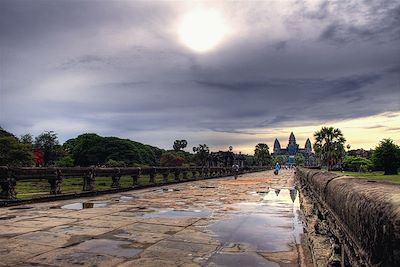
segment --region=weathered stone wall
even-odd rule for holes
[[[306,219],[306,227],[311,248],[315,254],[314,261],[317,266],[400,266],[400,185],[387,182],[372,181],[362,178],[343,176],[328,172],[299,168],[296,174],[303,196],[303,207]]]

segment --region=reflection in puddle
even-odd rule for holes
[[[136,256],[144,250],[135,248],[131,248],[128,246],[132,243],[127,241],[122,241],[107,239],[93,239],[84,242],[74,247],[78,251],[90,252],[94,253],[105,254],[112,256],[121,257],[132,257]]]
[[[213,255],[209,260],[207,266],[227,266],[236,267],[249,266],[272,267],[279,267],[280,265],[276,263],[267,260],[260,256],[255,253],[224,253],[220,252]]]
[[[171,188],[162,188],[161,190],[164,192],[170,192],[181,191],[179,189]]]
[[[292,249],[291,244],[300,243],[300,236],[303,232],[302,224],[299,217],[300,211],[299,201],[297,197],[298,193],[296,189],[293,188],[289,189],[283,189],[279,190],[279,194],[261,194],[262,198],[261,202],[245,203],[234,204],[233,207],[240,210],[227,219],[218,221],[210,226],[210,230],[215,234],[217,239],[223,244],[238,243],[244,244],[252,251],[266,251],[270,252],[279,251],[289,251]]]
[[[127,202],[133,199],[133,197],[127,196],[121,196],[119,199],[119,201],[123,202]]]
[[[102,203],[84,202],[77,202],[79,203],[74,203],[61,206],[62,209],[66,209],[79,210],[91,208],[100,208],[105,207],[109,205],[108,203]]]
[[[149,218],[172,218],[189,217],[193,217],[202,218],[210,216],[213,212],[210,210],[188,210],[184,209],[180,210],[174,209],[159,209],[161,210],[156,210],[156,212],[151,214],[145,214],[144,217]]]

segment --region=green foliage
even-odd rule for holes
[[[361,173],[363,172],[358,172],[340,171],[335,172],[340,175],[352,176],[355,177],[364,178],[370,180],[383,180],[398,183],[400,184],[400,174],[392,175],[384,175],[384,172],[382,171],[376,171]]]
[[[205,166],[206,163],[208,159],[210,153],[209,148],[206,144],[199,144],[199,146],[197,147],[193,147],[193,152],[195,152],[195,162],[201,166]]]
[[[45,131],[35,138],[35,147],[41,149],[43,153],[43,157],[45,165],[51,165],[55,163],[55,162],[65,155],[64,151],[58,140],[57,134],[52,131]]]
[[[34,162],[33,157],[31,146],[20,142],[15,136],[0,128],[0,165],[5,166],[32,166]]]
[[[321,130],[314,133],[314,136],[316,140],[314,144],[314,150],[319,158],[322,164],[326,165],[328,168],[328,170],[332,170],[335,165],[340,163],[344,157],[345,153],[344,144],[346,140],[343,135],[340,129],[335,129],[332,127],[322,127]]]
[[[184,159],[184,164],[186,163],[188,164],[193,163],[194,166],[195,164],[195,155],[194,155],[191,153],[181,150],[179,151],[169,151],[180,157]]]
[[[361,172],[365,172],[372,169],[373,165],[372,161],[366,158],[357,156],[345,156],[343,162],[343,168],[344,170]]]
[[[126,163],[123,161],[121,161],[110,159],[105,163],[106,167],[126,167]]]
[[[163,166],[167,167],[182,166],[185,161],[186,160],[182,157],[173,152],[166,152],[162,154],[160,161],[160,165]]]
[[[77,138],[68,140],[64,144],[64,148],[71,153],[75,161],[75,164],[80,166],[103,165],[111,159],[117,161],[123,161],[128,166],[132,166],[136,164],[145,165],[150,165],[154,166],[159,164],[159,160],[163,151],[161,149],[126,139],[122,139],[115,137],[102,137],[96,134],[89,133],[80,135]]]
[[[175,140],[173,146],[173,148],[175,151],[179,151],[183,149],[187,146],[187,141],[185,140]]]
[[[269,152],[269,148],[267,144],[261,143],[260,143],[256,145],[254,153],[255,160],[261,164],[261,165],[265,165],[264,166],[272,163],[272,158]]]
[[[274,164],[279,163],[281,165],[282,165],[286,164],[288,160],[287,156],[283,155],[278,155],[280,156],[276,156],[274,159],[274,163],[273,161]]]
[[[23,134],[25,135],[21,135],[20,140],[21,143],[26,144],[31,146],[33,150],[34,141],[33,136],[30,134]]]
[[[61,167],[72,167],[74,166],[74,162],[73,158],[69,155],[67,155],[63,157],[56,162],[56,166]]]
[[[295,162],[297,166],[304,166],[305,162],[305,160],[304,156],[300,153],[296,154],[295,158]]]
[[[379,170],[383,170],[385,175],[397,174],[400,166],[400,147],[396,144],[390,139],[383,139],[375,149],[373,153],[373,161],[375,168]]]

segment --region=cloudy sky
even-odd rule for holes
[[[214,150],[233,146],[235,151],[251,153],[257,143],[264,142],[272,146],[276,136],[284,147],[292,130],[301,144],[323,125],[340,127],[353,148],[373,148],[381,138],[391,138],[400,144],[400,2],[391,0],[349,1],[222,1],[197,2],[191,1],[120,1],[0,0],[0,126],[18,135],[28,133],[36,135],[45,130],[56,130],[62,142],[84,132],[95,132],[102,135],[123,137],[169,149],[175,139],[188,139],[189,147],[204,142]]]

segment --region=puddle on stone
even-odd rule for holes
[[[164,192],[171,192],[180,191],[180,189],[170,188],[162,188],[161,191]]]
[[[61,206],[62,209],[80,210],[84,209],[93,208],[101,208],[106,207],[110,204],[106,203],[102,203],[84,202],[77,202],[79,203],[74,203]]]
[[[134,257],[140,254],[144,250],[140,249],[128,247],[131,245],[131,242],[125,241],[106,239],[94,239],[83,242],[76,246],[73,247],[79,251],[80,250],[85,252],[89,252],[102,254],[106,254],[111,256],[122,257]]]
[[[121,196],[119,199],[119,201],[123,202],[127,202],[133,199],[133,197],[129,196]]]
[[[225,266],[236,267],[249,266],[272,267],[279,267],[280,265],[276,263],[267,260],[255,253],[222,253],[220,252],[213,255],[208,261],[207,266]]]
[[[155,210],[155,212],[150,214],[146,214],[142,217],[149,218],[173,218],[190,217],[194,217],[203,218],[208,217],[212,214],[212,210],[199,210],[179,209],[157,209],[159,210]]]
[[[298,199],[298,192],[293,188],[289,189],[281,189],[279,195],[273,194],[262,194],[263,197],[261,202],[245,202],[232,205],[236,211],[232,216],[210,225],[209,228],[215,235],[216,239],[223,244],[238,243],[246,245],[251,251],[266,251],[270,252],[279,251],[289,251],[292,249],[291,244],[300,243],[300,236],[303,232],[303,228],[300,219],[300,207]]]

